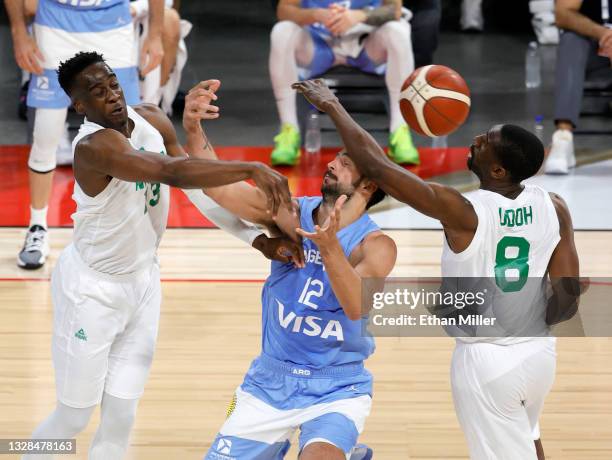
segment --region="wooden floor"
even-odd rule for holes
[[[158,348],[150,378],[140,406],[128,458],[142,460],[201,459],[222,422],[229,399],[260,346],[260,282],[266,276],[268,264],[246,246],[216,230],[169,230],[160,251],[164,292]],[[467,459],[467,451],[453,411],[448,376],[453,340],[444,338],[378,338],[376,352],[367,364],[375,377],[374,406],[361,440],[374,448],[376,460],[421,459]],[[50,357],[50,336],[52,320],[48,276],[59,251],[70,239],[71,229],[52,230],[53,255],[45,269],[34,273],[18,270],[13,262],[22,240],[23,229],[0,229],[0,424],[0,438],[27,437],[36,424],[50,412],[54,405],[53,372]],[[593,459],[612,460],[612,339],[606,338],[559,339],[557,378],[541,419],[543,440],[548,459],[588,460]],[[412,276],[438,276],[442,233],[435,231],[389,232],[399,245],[398,264],[393,275]],[[612,233],[587,232],[576,235],[584,275],[612,276]],[[78,455],[64,458],[84,459],[96,424],[96,414],[87,431],[78,437]]]

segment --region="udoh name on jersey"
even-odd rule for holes
[[[500,225],[503,227],[517,227],[532,224],[533,220],[533,215],[532,206],[513,209],[504,209],[500,207],[498,211],[500,219]]]

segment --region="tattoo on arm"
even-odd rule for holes
[[[384,5],[380,7],[372,9],[365,9],[366,19],[365,23],[369,25],[376,26],[380,26],[389,21],[395,20],[395,16],[396,8],[395,2]]]
[[[210,149],[210,140],[209,142],[208,138],[205,138],[206,143],[205,144],[203,147],[204,150],[206,150]]]

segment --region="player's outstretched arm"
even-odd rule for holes
[[[548,325],[553,325],[570,319],[577,313],[581,291],[586,286],[581,286],[579,276],[579,260],[574,240],[574,231],[569,210],[564,200],[558,195],[550,193],[559,219],[560,229],[560,240],[555,249],[549,262],[548,273],[552,284],[553,294],[548,303],[546,321]]]
[[[220,161],[167,156],[152,152],[136,151],[122,134],[112,129],[103,129],[83,138],[75,147],[75,177],[85,191],[100,188],[98,184],[107,180],[108,176],[131,182],[143,181],[150,182],[159,182],[181,188],[196,188],[213,187],[252,178],[256,183],[271,199],[274,210],[283,202],[291,202],[286,178],[261,163],[229,161]]]
[[[293,84],[293,88],[304,95],[318,109],[327,113],[335,124],[349,155],[361,172],[391,196],[424,214],[438,220],[447,228],[465,230],[475,230],[477,226],[477,216],[470,203],[456,189],[438,184],[425,182],[420,178],[389,160],[383,150],[369,133],[355,122],[322,80],[311,80]]]
[[[315,225],[315,232],[307,232],[302,229],[295,229],[302,237],[311,239],[318,247],[329,279],[334,293],[348,318],[352,320],[359,320],[366,312],[362,308],[362,280],[366,278],[384,278],[388,276],[395,264],[397,253],[397,249],[393,240],[381,232],[376,232],[368,235],[358,248],[347,258],[336,235],[339,229],[340,211],[347,197],[343,194],[337,201],[335,207],[328,220],[322,227]]]

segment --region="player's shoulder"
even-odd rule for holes
[[[571,217],[569,209],[564,199],[559,195],[553,192],[548,192],[556,212],[559,219],[560,225],[571,223]]]
[[[125,136],[116,130],[109,128],[103,128],[90,133],[86,134],[77,141],[75,145],[75,153],[80,152],[94,152],[98,150],[103,150],[107,149],[109,143],[113,144],[122,139],[126,140]]]
[[[381,230],[377,230],[367,234],[357,248],[355,256],[359,259],[374,257],[378,259],[392,260],[394,265],[397,254],[397,246],[394,240],[388,235]]]

